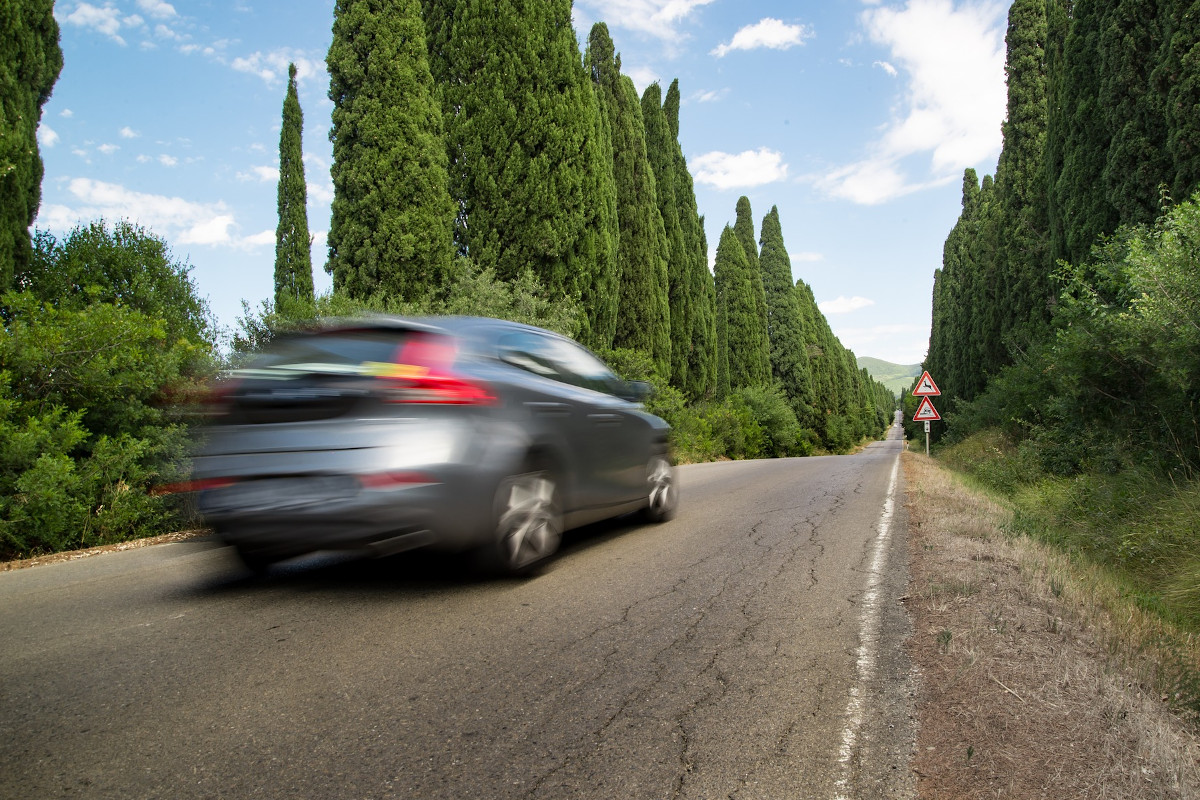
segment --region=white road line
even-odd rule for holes
[[[864,718],[864,704],[867,687],[875,677],[881,622],[881,608],[879,602],[879,588],[886,568],[900,459],[898,454],[891,472],[887,494],[880,517],[865,591],[862,600],[860,619],[860,642],[857,659],[857,683],[852,686],[846,712],[847,723],[842,735],[842,742],[839,752],[839,777],[836,783],[835,800],[850,800],[851,761],[858,742],[859,734]]]

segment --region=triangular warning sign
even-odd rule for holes
[[[940,396],[941,393],[931,377],[928,371],[924,371],[920,379],[911,393],[914,396],[919,397]]]
[[[913,421],[917,422],[924,421],[937,421],[941,419],[939,414],[928,397],[923,397],[913,417]]]

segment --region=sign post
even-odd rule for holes
[[[926,435],[926,454],[928,457],[930,450],[930,422],[942,419],[931,401],[929,397],[940,396],[941,393],[928,371],[924,371],[916,386],[911,393],[914,397],[922,397],[921,401],[913,417],[914,422],[923,421]]]

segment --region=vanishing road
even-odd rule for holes
[[[912,687],[905,654],[906,529],[897,466],[902,443],[895,428],[890,437],[853,456],[702,464],[680,468],[681,510],[675,521],[655,527],[615,522],[569,535],[561,555],[530,580],[494,580],[462,575],[454,561],[411,554],[371,563],[320,556],[279,567],[262,581],[247,578],[224,549],[202,542],[167,544],[0,574],[0,798],[444,798],[763,799],[911,797]]]

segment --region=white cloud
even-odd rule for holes
[[[128,126],[125,126],[120,129],[119,134],[121,138],[128,139],[133,139],[137,138],[141,135]]]
[[[854,312],[874,305],[875,301],[864,297],[856,296],[848,298],[840,295],[837,299],[829,301],[825,301],[818,304],[819,310],[824,314],[842,314]]]
[[[151,157],[145,154],[140,154],[136,157],[136,161],[143,164],[148,163],[153,160]]]
[[[815,180],[816,185],[831,195],[864,204],[878,204],[926,188],[958,180],[965,168],[993,161],[1001,145],[1000,125],[1006,112],[1004,33],[1007,3],[996,0],[966,0],[956,5],[949,0],[907,0],[903,6],[875,6],[862,11],[859,21],[871,42],[889,49],[889,60],[876,62],[886,70],[889,65],[907,81],[900,110],[859,162],[832,169]],[[913,157],[927,164],[915,178],[911,173]]]
[[[137,28],[144,25],[144,19],[140,16],[136,14],[132,14],[122,19],[124,26],[132,28]]]
[[[890,77],[898,77],[898,71],[891,63],[884,61],[874,61],[873,66],[881,67]]]
[[[732,154],[716,151],[700,155],[691,161],[691,167],[697,182],[714,186],[721,189],[752,187],[779,181],[786,177],[787,169],[781,153],[762,147],[757,150],[747,151],[737,154]]]
[[[274,245],[276,242],[276,231],[272,230],[265,230],[261,232],[247,237],[241,240],[246,247],[259,247],[267,245]]]
[[[638,32],[673,43],[683,38],[678,26],[696,11],[716,0],[578,0],[576,5],[585,7],[598,19],[606,21],[611,27],[617,27]]]
[[[37,141],[42,147],[49,148],[54,147],[60,139],[59,134],[44,123],[39,125],[37,132]]]
[[[263,183],[273,182],[277,182],[279,177],[279,171],[277,167],[267,166],[254,166],[247,172],[239,172],[235,175],[237,179],[244,182],[255,181]]]
[[[68,108],[64,108],[58,115],[62,117],[68,119],[74,117],[74,112]]]
[[[701,103],[714,102],[718,100],[726,94],[727,90],[721,90],[717,91],[711,90],[698,92],[691,97],[696,101]]]
[[[160,19],[164,19],[178,16],[175,8],[169,3],[158,0],[137,0],[137,5],[146,13],[153,17]]]
[[[55,231],[68,230],[80,222],[102,218],[108,220],[129,219],[152,230],[157,234],[186,243],[211,244],[233,244],[234,240],[229,232],[235,220],[223,203],[208,204],[196,203],[179,198],[137,192],[119,185],[77,177],[69,182],[68,191],[77,204],[72,207],[61,205],[44,205],[38,223]]]
[[[101,145],[97,148],[100,152],[106,155],[111,155],[121,148],[117,145],[109,143],[106,143]]]
[[[310,181],[306,183],[307,198],[310,204],[327,205],[333,202],[334,195],[332,183],[328,182],[319,184]]]
[[[176,166],[178,162],[177,158],[173,156],[165,154],[161,154],[157,159],[162,166],[172,167]]]
[[[660,80],[658,72],[652,68],[646,67],[640,67],[627,70],[623,69],[624,73],[632,79],[639,94],[642,94],[650,84]]]
[[[254,75],[273,85],[287,79],[289,63],[295,63],[297,68],[297,83],[303,83],[311,77],[324,77],[325,67],[322,61],[307,58],[295,51],[285,48],[266,53],[256,52],[248,56],[236,58],[229,64],[234,70]]]
[[[187,37],[177,33],[166,25],[161,23],[155,26],[155,34],[158,38],[170,41],[184,41]]]
[[[765,18],[758,23],[744,27],[736,33],[730,43],[720,45],[709,53],[721,58],[733,50],[749,50],[763,48],[782,50],[802,44],[814,36],[812,28],[802,25],[791,25],[775,18]]]
[[[112,6],[98,7],[82,1],[73,12],[64,18],[67,23],[92,30],[108,37],[123,46],[127,43],[119,34],[121,26],[120,11]]]

